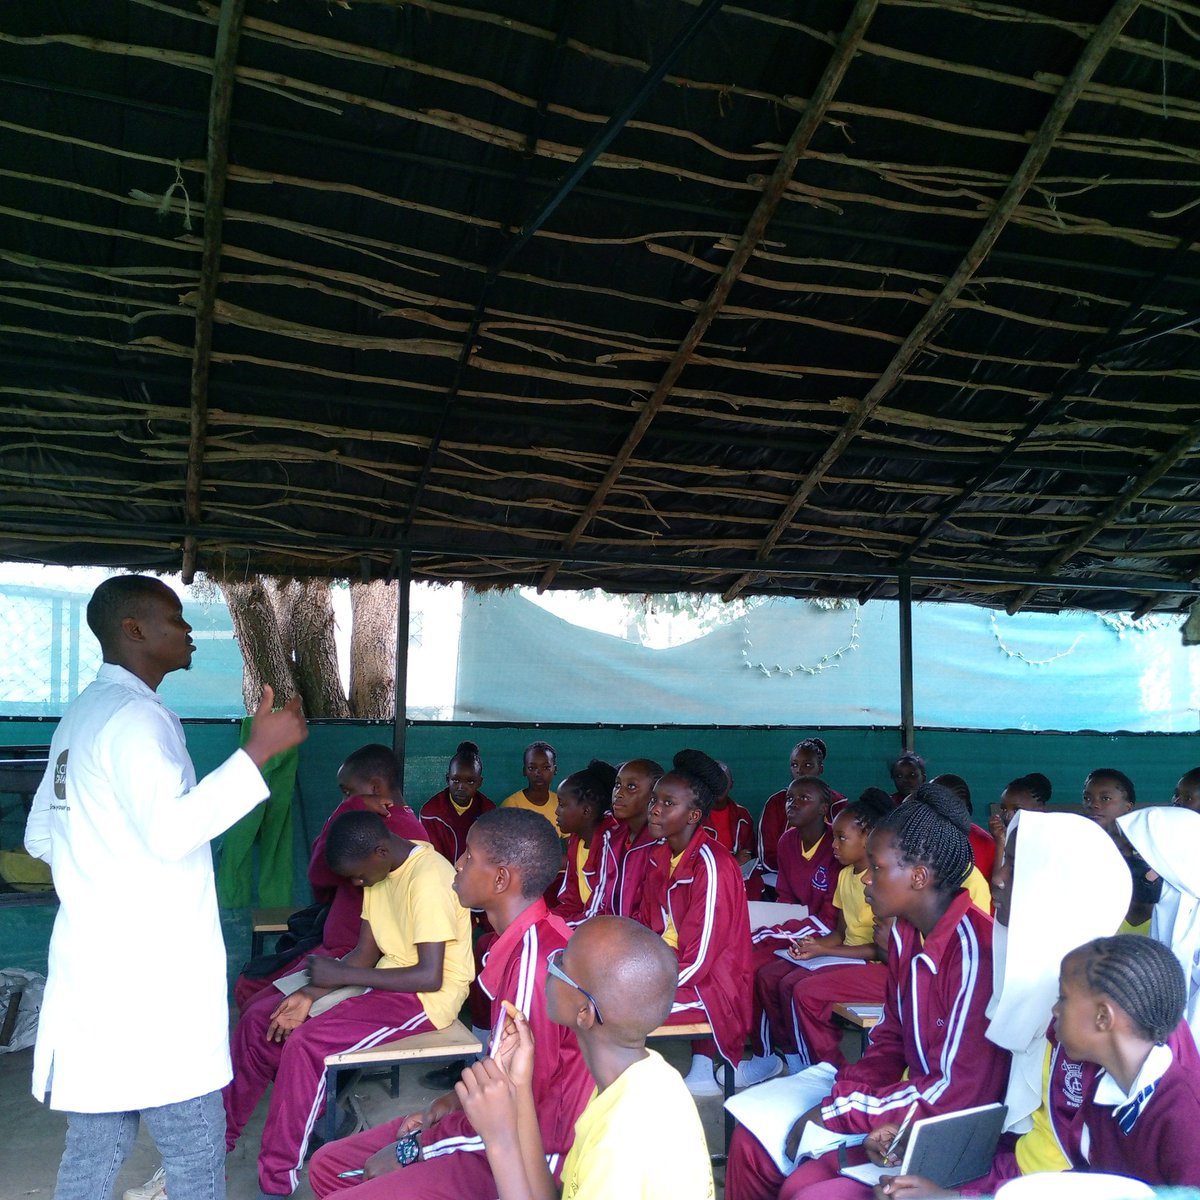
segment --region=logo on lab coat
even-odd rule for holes
[[[53,788],[55,797],[60,800],[66,800],[66,784],[67,764],[69,749],[64,749],[57,758],[54,771]]]

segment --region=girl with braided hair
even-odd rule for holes
[[[972,903],[962,885],[973,865],[968,834],[969,817],[958,797],[937,785],[921,785],[913,796],[876,826],[868,841],[865,893],[876,920],[893,920],[887,965],[883,1014],[860,1061],[839,1069],[829,1097],[795,1121],[785,1150],[794,1159],[805,1124],[811,1122],[837,1133],[867,1134],[884,1123],[899,1122],[911,1107],[918,1118],[993,1102],[1004,1097],[1009,1054],[984,1039],[992,987],[992,919]],[[865,1186],[841,1175],[836,1151],[802,1163],[785,1179],[761,1145],[743,1127],[735,1131],[728,1162],[725,1195],[731,1200],[865,1200],[871,1193]],[[865,1161],[863,1150],[847,1151],[847,1162]]]
[[[1069,1056],[1104,1068],[1081,1107],[1082,1133],[1077,1169],[1133,1176],[1155,1186],[1200,1186],[1200,1147],[1195,1136],[1200,1123],[1200,1059],[1192,1033],[1182,1018],[1186,993],[1182,969],[1169,947],[1139,935],[1121,935],[1091,941],[1063,959],[1058,1000],[1054,1008],[1057,1038]]]
[[[604,867],[606,846],[601,831],[602,824],[610,809],[617,772],[615,767],[601,760],[592,760],[585,769],[569,775],[558,787],[555,819],[560,832],[568,836],[565,870],[552,911],[568,924],[576,924],[590,915],[591,900],[598,886],[603,890],[600,876]]]
[[[655,782],[647,827],[660,842],[651,852],[637,919],[657,934],[675,951],[679,969],[678,987],[668,1024],[709,1023],[717,1052],[734,1067],[739,1062],[751,1021],[752,971],[748,909],[741,870],[732,854],[703,831],[703,825],[714,802],[725,788],[724,776],[717,762],[699,750],[682,750],[674,756],[672,769]],[[686,1081],[694,1095],[719,1094],[712,1066],[712,1043],[693,1043],[693,1062]]]
[[[445,788],[431,796],[420,808],[419,819],[431,844],[453,864],[465,851],[467,831],[480,816],[494,809],[494,805],[482,791],[483,771],[479,748],[473,741],[462,741],[447,766]]]

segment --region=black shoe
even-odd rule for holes
[[[421,1082],[425,1087],[442,1091],[449,1091],[458,1083],[464,1070],[470,1065],[470,1061],[466,1059],[458,1059],[424,1073],[421,1078]]]

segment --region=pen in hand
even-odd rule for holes
[[[896,1162],[895,1153],[907,1132],[918,1107],[918,1101],[914,1101],[907,1111],[896,1133],[884,1155],[885,1164]]]

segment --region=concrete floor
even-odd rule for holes
[[[32,1050],[0,1054],[0,1200],[51,1200],[67,1122],[63,1115],[37,1104],[30,1092]],[[419,1078],[430,1064],[419,1064],[401,1072],[399,1099],[389,1097],[386,1078],[362,1080],[353,1090],[370,1124],[377,1124],[401,1114],[424,1108],[438,1093],[422,1086]],[[257,1196],[256,1155],[266,1111],[265,1099],[251,1120],[239,1144],[227,1159],[228,1200],[254,1200]],[[114,1195],[119,1200],[125,1189],[145,1183],[161,1163],[152,1141],[143,1127],[118,1180]],[[723,1115],[720,1097],[702,1098],[698,1104],[710,1147],[715,1150],[723,1148]],[[655,1047],[671,1062],[685,1070],[690,1062],[690,1046],[685,1042],[664,1042]],[[313,1194],[303,1174],[294,1200],[312,1200]],[[717,1167],[718,1198],[722,1195],[723,1167]]]

